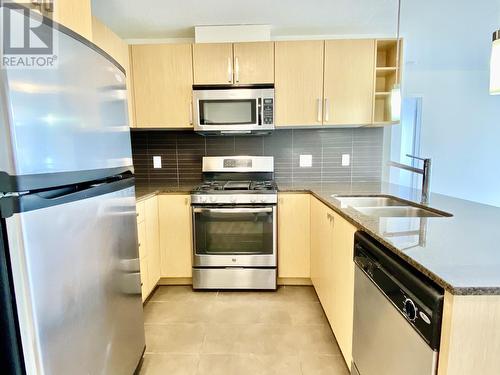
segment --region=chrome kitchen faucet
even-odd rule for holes
[[[423,161],[423,167],[422,169],[407,165],[396,162],[390,162],[389,164],[390,166],[402,169],[419,174],[423,175],[422,188],[422,193],[421,204],[428,204],[430,191],[429,192],[430,182],[431,162],[431,158],[423,158],[407,154],[406,156],[418,160]]]

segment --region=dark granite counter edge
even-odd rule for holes
[[[335,206],[314,191],[315,190],[300,189],[280,189],[279,192],[288,193],[309,193],[341,216],[360,230],[370,235],[395,254],[406,262],[449,292],[454,295],[500,295],[500,287],[455,287],[448,283],[447,281],[430,271],[412,258],[402,252],[390,243],[386,241],[376,233],[372,231],[340,208]]]
[[[279,189],[279,192],[288,193],[299,193],[310,194],[322,202],[360,230],[368,234],[378,241],[391,251],[410,265],[428,277],[453,295],[500,295],[500,287],[455,287],[449,284],[448,282],[432,272],[388,242],[346,212],[340,208],[334,205],[312,189],[295,188],[287,188],[285,189]],[[136,188],[136,197],[137,201],[142,201],[159,194],[189,194],[192,187],[187,186],[183,187],[179,187],[144,188]]]

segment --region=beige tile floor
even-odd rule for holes
[[[140,374],[154,375],[158,374],[167,375],[261,375],[345,375],[349,373],[316,295],[312,287],[280,287],[277,292],[194,292],[187,286],[159,287],[145,307],[146,352]]]

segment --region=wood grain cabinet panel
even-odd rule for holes
[[[143,128],[181,128],[192,127],[192,113],[191,109],[192,87],[192,56],[190,44],[157,44],[153,45],[132,45],[132,63],[136,126]]]
[[[53,7],[53,20],[69,28],[89,40],[92,40],[92,21],[91,0],[55,0]]]
[[[357,228],[335,212],[333,214],[333,257],[331,275],[331,279],[333,294],[331,324],[338,343],[347,365],[351,367],[352,354],[353,319],[354,299],[354,236]]]
[[[145,201],[145,214],[146,234],[145,232],[148,256],[147,257],[148,276],[149,288],[149,294],[153,291],[160,279],[161,273],[161,260],[160,253],[159,230],[159,214],[158,197],[154,196]]]
[[[332,248],[333,246],[333,227],[330,219],[331,215],[331,210],[316,198],[311,198],[311,268],[311,280],[325,312],[330,321],[331,315],[331,309],[333,297],[333,291],[330,279],[332,270],[333,254]]]
[[[276,126],[282,126],[322,125],[323,73],[323,63],[324,41],[285,41],[275,43],[275,87],[276,109]]]
[[[194,81],[195,84],[229,84],[233,83],[233,48],[231,43],[199,43],[193,45],[193,59]]]
[[[126,74],[127,98],[129,126],[134,127],[135,125],[135,115],[133,95],[132,74],[130,60],[130,53],[128,44],[120,38],[110,29],[96,17],[92,17],[92,34],[93,42],[101,48],[117,61],[125,70]]]
[[[278,269],[279,277],[284,278],[310,278],[310,194],[280,193],[278,205]]]
[[[234,53],[234,84],[240,84],[269,83],[274,83],[274,42],[250,42],[246,43],[233,43]]]
[[[375,51],[375,40],[326,40],[325,45],[324,90],[324,97],[323,124],[330,125],[366,125],[372,122],[374,87]]]
[[[159,212],[161,271],[161,277],[191,278],[192,274],[192,221],[190,201],[190,196],[182,194],[159,195]]]
[[[353,312],[354,300],[354,270],[353,255],[355,227],[316,198],[311,198],[311,277],[313,284],[345,360],[346,364],[350,367],[352,358]]]

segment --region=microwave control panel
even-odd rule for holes
[[[273,124],[274,104],[274,99],[272,98],[263,98],[263,124]]]

